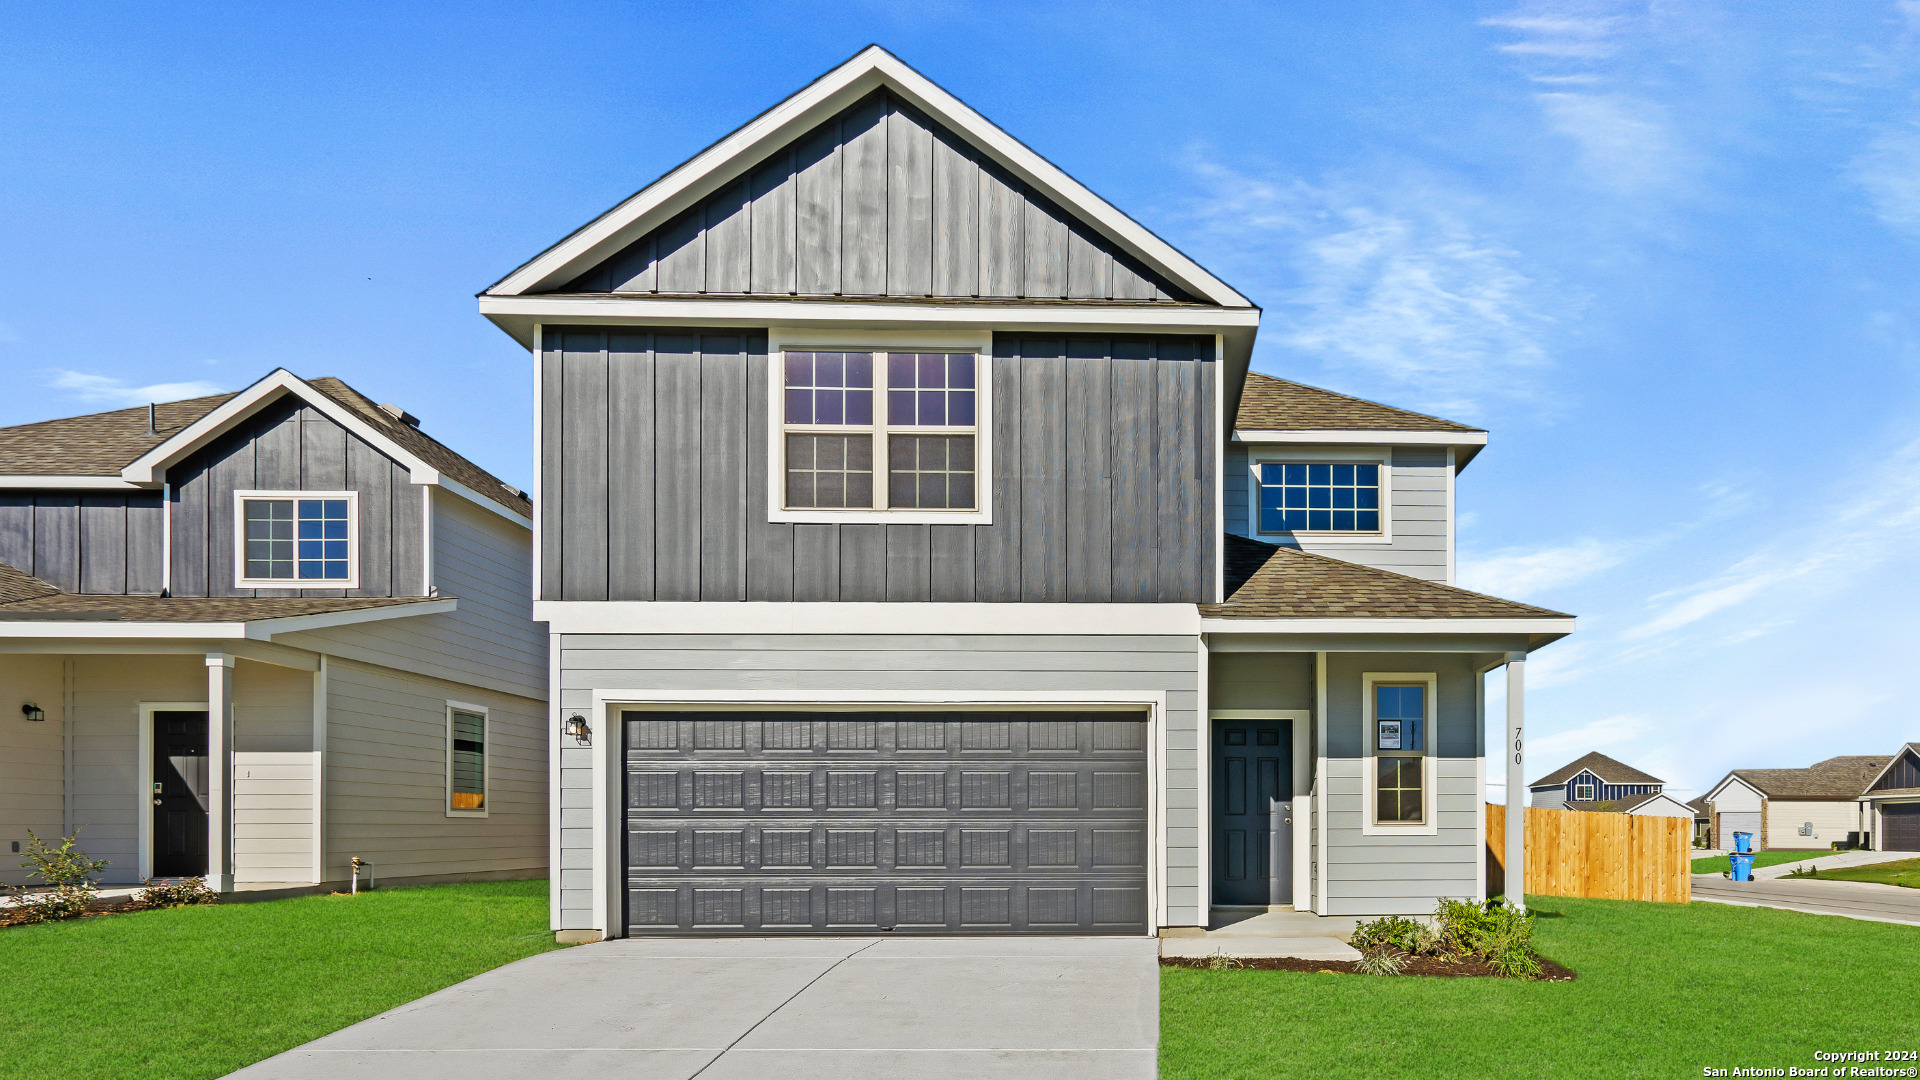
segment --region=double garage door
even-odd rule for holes
[[[629,934],[1034,933],[1143,933],[1147,930],[1148,746],[1145,713],[978,712],[816,713],[629,711],[622,716],[625,747],[627,926]]]

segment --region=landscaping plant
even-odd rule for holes
[[[204,878],[190,878],[170,883],[150,883],[134,897],[134,905],[143,909],[159,909],[218,903],[220,899],[219,893],[208,886]]]
[[[109,861],[92,859],[77,847],[78,828],[73,836],[64,837],[58,847],[49,845],[29,830],[27,853],[20,865],[29,871],[29,881],[36,877],[48,887],[47,891],[32,891],[30,886],[9,887],[13,900],[11,911],[14,921],[28,923],[68,919],[81,915],[96,898],[97,888],[92,878],[110,865]]]

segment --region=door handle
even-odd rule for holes
[[[159,806],[163,805],[163,800],[157,797],[152,800],[154,806]]]

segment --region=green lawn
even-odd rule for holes
[[[1830,851],[1801,851],[1780,850],[1755,853],[1754,869],[1769,866],[1804,861],[1834,854]],[[1729,857],[1721,856],[1692,859],[1691,868],[1693,874],[1728,874],[1731,869]]]
[[[548,925],[548,884],[535,880],[384,889],[354,897],[320,896],[126,914],[70,922],[0,929],[0,1078],[138,1077],[144,1080],[215,1077],[492,968],[555,947]]]
[[[1272,1077],[1595,1078],[1701,1076],[1703,1066],[1817,1066],[1816,1049],[1920,1046],[1920,1016],[1912,1008],[1912,960],[1920,951],[1920,928],[1706,903],[1680,905],[1540,897],[1536,937],[1541,954],[1575,969],[1580,978],[1564,983],[1162,968],[1161,1075],[1168,1080],[1267,1080]]]
[[[1920,888],[1920,858],[1836,869],[1818,868],[1818,877],[1822,879],[1844,880],[1888,884],[1911,888]]]

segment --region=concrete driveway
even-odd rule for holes
[[[551,952],[499,968],[232,1074],[250,1080],[316,1080],[368,1075],[455,1080],[530,1077],[733,1080],[885,1077],[1152,1078],[1157,1068],[1158,974],[1156,941],[1145,938],[890,938],[628,939]]]

